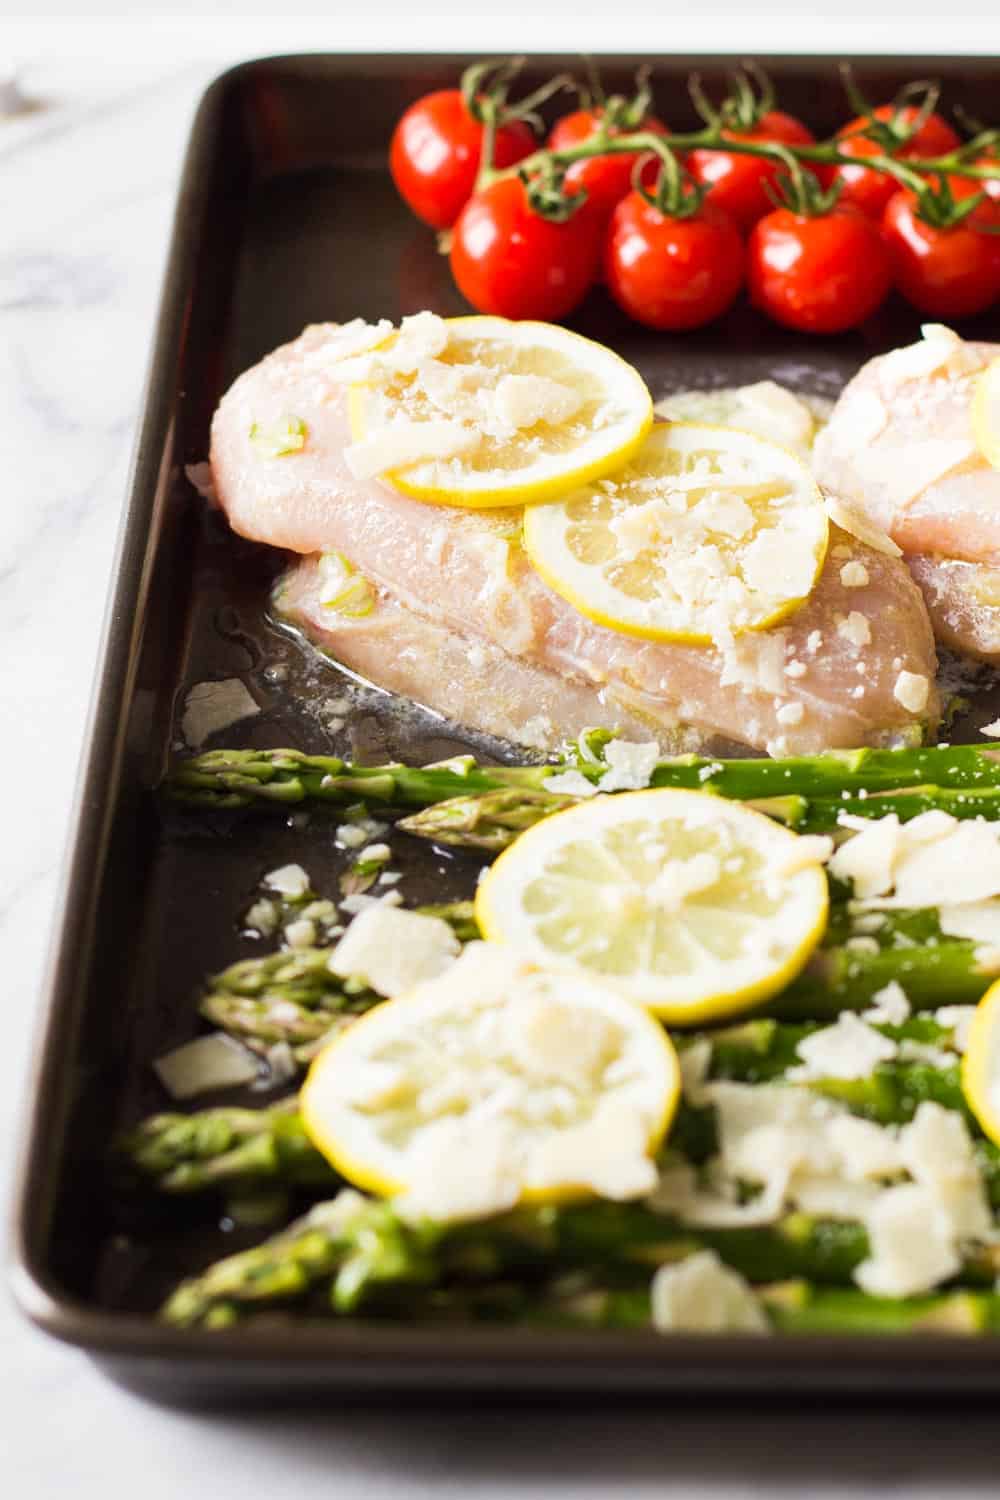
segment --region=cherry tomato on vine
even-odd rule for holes
[[[910,302],[921,311],[941,318],[960,318],[984,311],[1000,298],[1000,202],[987,197],[956,224],[941,226],[926,222],[918,213],[916,196],[905,189],[892,196],[884,213],[883,230],[891,258],[897,287]]]
[[[705,148],[698,148],[689,153],[686,162],[687,169],[697,182],[710,188],[713,203],[732,217],[742,229],[747,230],[774,206],[766,187],[774,184],[781,170],[779,162],[758,157]],[[793,116],[778,110],[766,110],[751,129],[744,131],[727,128],[721,133],[731,141],[768,142],[790,145],[811,145],[815,138],[805,125]]]
[[[638,158],[638,153],[624,153],[620,155],[600,155],[582,160],[571,165],[566,172],[565,185],[567,194],[586,190],[590,206],[607,223],[616,206],[630,191],[632,173]],[[597,106],[568,114],[557,121],[548,138],[547,147],[553,150],[566,150],[587,141],[603,127],[608,117],[604,108]],[[628,122],[616,123],[613,111],[607,126],[609,135],[614,136],[641,130],[663,136],[667,133],[665,125],[655,117],[647,114],[634,123]],[[655,176],[655,164],[650,165]]]
[[[605,279],[613,297],[630,317],[653,328],[671,330],[696,328],[720,315],[733,303],[743,283],[745,254],[742,238],[734,221],[708,199],[692,211],[678,216],[659,210],[644,194],[634,190],[618,204],[611,222],[605,251]]]
[[[390,147],[390,170],[399,193],[415,214],[436,229],[450,228],[473,191],[480,163],[484,127],[471,112],[460,89],[434,91],[415,102],[398,121]],[[535,149],[535,139],[526,122],[514,120],[496,129],[494,163],[499,169],[516,164]]]
[[[752,303],[779,323],[804,332],[827,334],[842,332],[861,323],[875,311],[890,290],[892,275],[889,253],[876,223],[856,209],[838,204],[819,214],[800,214],[789,208],[777,208],[760,220],[753,229],[748,246],[748,280]]]
[[[974,158],[971,164],[981,168],[989,168],[995,175],[988,178],[972,180],[967,178],[965,181],[972,181],[973,187],[983,191],[990,197],[994,199],[1000,199],[1000,154],[993,152],[988,152],[981,156]]]
[[[880,218],[888,201],[898,188],[898,182],[888,174],[857,165],[843,165],[818,171],[823,182],[828,188],[835,181],[841,184],[840,203],[853,205],[874,218]],[[934,157],[953,151],[960,143],[960,137],[940,114],[931,113],[907,141],[888,153],[902,161],[915,157]],[[870,121],[864,116],[859,116],[837,131],[837,142],[852,155],[870,157],[882,154],[888,147],[860,133]],[[904,130],[912,125],[919,113],[918,106],[886,104],[873,110],[875,119],[886,124],[894,123],[898,129]]]
[[[450,258],[452,273],[461,292],[479,311],[509,318],[557,321],[576,308],[597,275],[602,227],[586,205],[561,223],[543,217],[533,210],[525,184],[516,176],[497,180],[469,199],[454,225]]]

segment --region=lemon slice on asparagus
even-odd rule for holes
[[[968,1105],[985,1133],[993,1142],[1000,1144],[1000,980],[988,988],[979,1002],[972,1020],[962,1066],[962,1086]]]
[[[827,883],[815,846],[757,812],[706,793],[665,788],[597,798],[550,817],[521,835],[497,860],[477,889],[476,918],[487,938],[509,944],[537,962],[612,984],[671,1024],[692,1023],[739,1013],[784,987],[798,973],[823,935],[828,907]]]
[[[740,634],[774,626],[805,602],[815,585],[826,555],[828,523],[822,495],[806,464],[788,450],[748,432],[705,424],[677,422],[655,426],[630,464],[609,479],[582,487],[555,503],[531,508],[524,517],[524,542],[532,563],[554,590],[596,622],[630,635],[695,644],[723,643]]]
[[[652,1158],[672,1119],[679,1095],[679,1068],[672,1045],[662,1027],[614,988],[596,978],[545,972],[510,950],[477,941],[443,975],[373,1009],[323,1049],[312,1065],[300,1098],[305,1127],[316,1145],[348,1180],[375,1193],[395,1196],[409,1216],[436,1220],[485,1216],[524,1201],[553,1201],[593,1193],[624,1199],[650,1191],[657,1178]]]
[[[973,399],[972,416],[973,429],[977,444],[982,454],[993,467],[1000,469],[1000,356],[989,364],[977,380]]]
[[[652,422],[651,398],[639,374],[608,348],[555,325],[490,317],[441,318],[425,312],[403,321],[401,329],[355,364],[362,378],[351,384],[349,405],[353,440],[344,457],[358,478],[381,477],[407,495],[436,504],[478,508],[521,505],[551,499],[625,464],[642,442]]]

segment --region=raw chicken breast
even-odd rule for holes
[[[615,725],[638,721],[670,748],[684,729],[789,754],[917,737],[938,718],[933,639],[919,593],[899,560],[873,550],[833,527],[830,553],[820,583],[808,603],[780,628],[740,639],[726,650],[643,641],[594,624],[546,586],[520,549],[517,511],[474,512],[430,506],[403,496],[380,481],[353,478],[342,455],[350,435],[343,390],[323,374],[323,347],[337,335],[334,326],[314,327],[240,377],[223,399],[212,426],[211,469],[216,494],[234,529],[245,536],[302,553],[340,552],[372,582],[382,601],[375,616],[350,623],[324,607],[315,560],[303,564],[286,593],[283,608],[323,646],[365,675],[455,717],[462,697],[468,722],[495,734],[538,717],[553,721],[543,743],[556,743],[573,728],[561,716],[585,712],[587,721]],[[305,421],[309,437],[301,453],[269,459],[249,441],[250,428],[284,424],[290,415]],[[508,696],[502,708],[492,704],[487,678],[503,658],[560,681],[547,692],[553,711],[532,709],[540,679],[511,667]],[[420,657],[432,648],[427,624],[461,642],[444,668]],[[386,646],[387,620],[395,620],[412,655],[394,663]],[[849,562],[860,562],[862,583],[846,584],[841,574]],[[490,650],[489,663],[477,664],[476,647]]]
[[[977,374],[1000,353],[1000,344],[965,343],[948,330],[931,325],[921,343],[869,360],[845,388],[814,448],[814,468],[821,485],[862,511],[891,536],[903,551],[924,594],[937,636],[949,646],[991,660],[1000,660],[1000,593],[995,569],[1000,568],[1000,472],[988,464],[977,448],[971,422],[972,395]]]

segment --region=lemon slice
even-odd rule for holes
[[[1000,469],[1000,356],[989,364],[977,380],[972,404],[972,425],[977,444],[982,454],[993,467]]]
[[[808,457],[818,426],[817,413],[806,400],[773,381],[763,380],[746,386],[717,388],[712,390],[685,390],[674,393],[658,402],[654,409],[657,416],[668,421],[689,421],[733,427],[754,433]]]
[[[511,944],[534,961],[611,983],[667,1021],[680,1024],[736,1014],[781,989],[800,971],[824,932],[828,905],[827,882],[812,845],[748,807],[701,792],[666,789],[601,796],[548,818],[520,836],[497,860],[478,887],[475,910],[480,928],[489,939]]]
[[[804,603],[815,585],[825,557],[829,525],[821,493],[806,465],[790,451],[747,432],[695,423],[656,425],[633,460],[612,478],[578,489],[556,503],[532,508],[524,517],[524,544],[535,567],[553,589],[591,619],[618,631],[651,639],[706,644],[775,625]]]
[[[348,1180],[375,1193],[394,1196],[407,1215],[441,1221],[500,1212],[520,1201],[553,1201],[593,1193],[624,1199],[651,1191],[657,1177],[652,1157],[670,1124],[679,1096],[679,1065],[668,1036],[650,1016],[600,979],[545,972],[512,951],[476,941],[443,975],[373,1009],[323,1049],[312,1065],[300,1097],[303,1117],[310,1138]]]
[[[962,1086],[968,1105],[984,1132],[994,1142],[1000,1145],[1000,981],[996,981],[987,990],[979,1002],[972,1020],[962,1066]]]
[[[364,379],[351,385],[349,405],[354,442],[344,456],[358,477],[381,476],[405,494],[432,503],[476,508],[519,505],[553,498],[622,466],[639,447],[652,422],[651,398],[637,371],[612,351],[562,327],[530,321],[514,322],[494,317],[468,317],[445,320],[426,313],[408,320],[364,361]]]

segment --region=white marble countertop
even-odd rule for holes
[[[667,4],[505,3],[502,22],[467,4],[384,0],[368,21],[328,4],[319,15],[274,19],[274,8],[209,27],[178,0],[171,16],[136,18],[134,2],[96,17],[38,15],[0,22],[0,85],[9,56],[21,64],[21,84],[34,109],[0,121],[0,429],[5,501],[0,514],[1,700],[7,709],[5,837],[0,845],[0,920],[7,980],[5,1046],[0,1053],[0,1131],[4,1197],[59,862],[72,799],[72,769],[78,756],[182,148],[198,95],[219,68],[248,55],[302,49],[377,50],[387,35],[395,48],[505,51],[528,40],[532,49],[709,50],[723,41],[728,50],[1000,52],[1000,22],[994,0],[940,7],[885,0],[874,19],[860,0],[841,0],[837,21],[801,18],[799,0],[753,6],[716,0],[710,20],[674,20]],[[541,1409],[352,1408],[319,1414],[190,1415],[146,1406],[107,1383],[84,1358],[33,1333],[0,1298],[0,1464],[4,1493],[21,1500],[53,1495],[69,1482],[81,1500],[142,1494],[145,1500],[172,1500],[180,1494],[231,1500],[251,1493],[356,1496],[682,1496],[832,1495],[983,1496],[996,1494],[995,1423],[970,1413],[958,1419],[919,1410],[830,1416],[818,1402],[801,1402],[792,1424],[786,1411],[676,1418],[669,1407],[582,1406]]]

